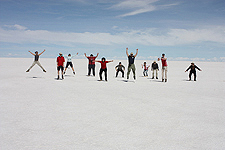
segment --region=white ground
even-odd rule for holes
[[[115,78],[115,72],[114,68],[118,63],[118,61],[108,64],[108,82],[102,82],[98,81],[99,64],[96,65],[96,77],[87,77],[87,59],[79,60],[74,58],[73,62],[76,70],[76,76],[72,75],[71,69],[67,70],[67,75],[64,80],[56,81],[56,66],[55,59],[49,59],[41,58],[40,62],[48,72],[44,74],[40,68],[36,66],[28,73],[25,72],[32,63],[34,58],[25,59],[19,58],[0,58],[0,131],[1,135],[0,140],[0,150],[69,150],[73,149],[80,150],[148,150],[152,149],[175,150],[185,150],[200,149],[221,150],[225,148],[225,63],[219,62],[195,62],[203,71],[198,73],[197,82],[191,81],[187,81],[189,74],[184,72],[191,62],[172,62],[168,61],[169,66],[168,79],[167,83],[158,82],[161,80],[161,71],[159,81],[143,77],[141,66],[142,60],[136,60],[137,76],[137,81],[124,82],[122,77]],[[127,68],[127,60],[121,61]],[[150,64],[153,61],[146,61]]]

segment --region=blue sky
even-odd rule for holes
[[[127,46],[130,52],[134,52],[137,47],[139,50],[138,59],[154,59],[158,57],[163,53],[172,60],[187,60],[220,61],[225,61],[225,0],[37,0],[0,0],[0,57],[31,57],[27,50],[33,51],[38,50],[38,51],[47,50],[41,57],[56,57],[59,52],[66,54],[79,52],[81,56],[85,51],[88,55],[92,53],[95,54],[99,52],[101,56],[117,59],[126,59],[125,50]]]

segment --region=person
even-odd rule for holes
[[[191,69],[189,73],[189,82],[191,79],[192,74],[194,74],[194,81],[196,81],[196,67],[199,71],[203,71],[195,65],[193,61],[190,66],[187,68],[185,72],[186,72],[190,69]]]
[[[145,64],[147,63],[145,61],[144,64],[140,64],[142,65],[142,69],[143,67],[144,69],[143,73],[144,77],[148,77],[148,71],[149,65]]]
[[[37,64],[40,68],[41,66],[41,70],[42,68],[43,72],[47,72],[46,71],[42,66],[39,61],[39,56],[45,52],[45,50],[39,54],[38,55],[38,51],[35,51],[35,54],[30,51],[27,52],[30,52],[33,56],[34,54],[34,61],[32,65],[30,67],[26,72],[29,72],[32,67]]]
[[[106,60],[103,56],[102,61],[96,61],[98,60],[94,61],[97,62],[101,63],[101,67],[99,72],[100,80],[101,82],[102,80],[102,73],[105,72],[105,81],[107,81],[107,69],[106,64],[110,62],[113,62],[113,60],[109,61],[106,61]]]
[[[165,82],[167,82],[167,66],[168,68],[167,62],[167,58],[166,58],[164,53],[163,52],[161,59],[162,65],[162,81],[163,83],[165,79]],[[158,58],[158,62],[160,59],[160,58]]]
[[[133,55],[132,51],[129,56],[128,52],[128,48],[126,48],[126,53],[128,57],[128,68],[127,75],[127,79],[129,79],[129,76],[131,69],[133,73],[134,81],[136,79],[135,72],[135,68],[134,61],[138,53],[138,49],[136,49],[136,53],[137,54]]]
[[[63,75],[64,65],[65,60],[62,54],[63,53],[59,53],[59,56],[57,58],[57,66],[58,74],[58,78],[57,78],[59,81],[59,73],[61,69],[62,80],[63,79],[64,79]]]
[[[78,55],[78,53],[75,55],[71,56],[71,54],[67,54],[69,55],[64,57],[67,58],[67,61],[64,73],[64,75],[69,65],[72,69],[73,70],[73,74],[75,74],[75,73],[72,62],[72,58],[77,55]]]
[[[93,54],[90,55],[90,57],[86,56],[86,53],[84,53],[85,57],[89,60],[88,69],[88,75],[89,77],[91,73],[91,69],[94,77],[95,75],[95,60],[98,56],[99,54],[98,52],[96,56],[93,56]]]
[[[124,72],[125,68],[121,63],[120,61],[119,64],[115,67],[116,71],[116,77],[117,77],[119,72],[121,71],[122,72],[122,76],[124,79]]]
[[[155,60],[152,64],[151,69],[153,71],[152,74],[152,79],[154,79],[154,74],[156,74],[156,79],[158,79],[158,72],[159,68],[157,63],[156,62]]]

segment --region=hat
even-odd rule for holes
[[[38,53],[38,51],[35,51],[35,53]]]
[[[121,64],[121,62],[118,63]]]
[[[194,64],[194,62],[190,63],[193,64]]]
[[[133,52],[129,53],[132,55],[133,55]]]
[[[156,63],[156,61],[153,62]]]
[[[59,54],[60,55],[62,55],[61,51]]]

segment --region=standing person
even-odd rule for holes
[[[199,68],[192,62],[188,69],[184,72],[186,72],[190,69],[191,69],[189,73],[189,82],[191,79],[192,74],[194,74],[194,81],[196,81],[196,67],[199,71],[203,71]]]
[[[149,65],[145,64],[147,63],[145,61],[144,64],[140,64],[142,65],[142,69],[143,67],[144,69],[143,73],[144,77],[148,77],[148,71]]]
[[[106,61],[106,60],[103,56],[102,61],[96,61],[98,60],[94,61],[97,62],[101,63],[101,66],[99,74],[100,78],[100,81],[102,81],[102,74],[104,70],[105,74],[105,81],[107,81],[107,70],[106,63],[113,62],[113,60],[109,61]]]
[[[33,56],[34,54],[34,61],[32,65],[30,67],[26,72],[29,72],[32,67],[37,64],[38,66],[42,68],[43,72],[47,72],[46,71],[41,65],[39,61],[39,56],[45,52],[45,50],[39,54],[38,55],[38,51],[35,51],[35,54],[30,51],[27,52],[30,52]]]
[[[128,52],[128,48],[126,48],[126,53],[128,57],[128,64],[129,62],[128,66],[127,79],[129,79],[129,75],[131,70],[132,69],[134,80],[136,79],[135,72],[135,67],[134,63],[135,57],[136,57],[138,53],[138,49],[136,49],[136,53],[137,54],[133,55],[132,51],[129,56]]]
[[[120,70],[122,72],[122,76],[124,79],[124,72],[125,68],[121,63],[120,61],[119,64],[115,67],[116,71],[116,76],[117,78],[118,74]]]
[[[167,62],[167,58],[166,58],[164,53],[163,52],[161,59],[162,65],[162,83],[164,80],[164,78],[166,83],[167,81],[167,65],[168,67]],[[160,59],[160,58],[158,58],[158,62]],[[165,77],[164,76],[165,73]]]
[[[67,62],[66,67],[64,73],[64,75],[69,65],[72,69],[73,70],[73,74],[75,74],[75,73],[72,62],[72,58],[77,55],[78,55],[78,53],[75,55],[71,56],[71,54],[67,54],[69,55],[64,57],[67,58]]]
[[[86,53],[84,53],[85,57],[89,60],[88,69],[88,75],[89,77],[92,69],[93,76],[95,76],[95,60],[98,56],[99,54],[98,52],[96,56],[93,56],[93,54],[90,55],[90,57],[86,56]]]
[[[154,74],[156,74],[156,79],[158,79],[158,72],[159,68],[157,63],[156,62],[155,60],[152,64],[151,69],[153,71],[152,74],[152,79],[154,79]]]
[[[59,80],[59,73],[61,69],[62,80],[63,79],[64,79],[63,75],[64,65],[65,60],[62,54],[63,53],[59,53],[59,56],[57,58],[57,64],[58,76],[57,80]]]

